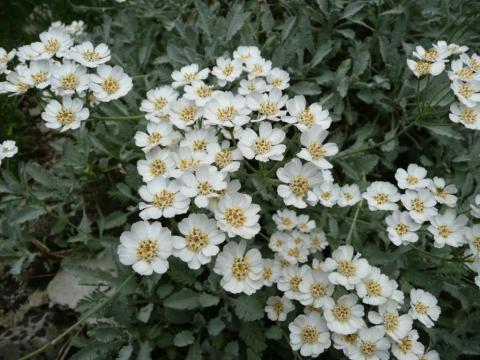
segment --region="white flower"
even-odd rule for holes
[[[238,93],[241,95],[246,95],[251,94],[255,92],[259,93],[263,93],[267,91],[268,90],[266,82],[262,79],[260,78],[256,78],[251,80],[242,79],[239,84],[240,86],[238,89]]]
[[[357,345],[358,335],[359,334],[355,333],[344,335],[336,333],[332,333],[332,339],[334,342],[334,348],[343,351],[344,355],[348,358]]]
[[[245,60],[245,67],[248,74],[248,78],[251,79],[261,76],[265,77],[269,74],[272,68],[272,62],[263,58],[259,56],[252,56]]]
[[[325,233],[321,230],[313,230],[309,235],[309,250],[312,254],[318,251],[322,251],[323,250],[328,246],[328,242],[327,242]]]
[[[37,61],[31,61],[28,68],[22,72],[22,76],[29,78],[35,87],[39,89],[44,89],[50,85],[51,65],[50,61],[46,60],[39,60]]]
[[[139,160],[137,163],[137,169],[138,173],[142,176],[144,182],[152,181],[156,177],[169,177],[174,167],[174,163],[172,159],[170,151],[167,149],[160,149],[159,147],[155,147],[150,151],[146,154],[146,160]]]
[[[316,308],[322,308],[324,305],[327,298],[331,298],[334,291],[334,286],[328,279],[328,274],[323,272],[318,271],[314,271],[309,269],[304,275],[299,285],[299,290],[302,294],[300,299],[301,304],[305,306],[310,305]]]
[[[468,242],[469,247],[473,255],[477,257],[480,257],[480,224],[476,224],[471,227],[472,228],[467,228],[465,231],[465,236]]]
[[[416,46],[414,53],[413,51],[413,56],[421,60],[431,62],[435,62],[442,61],[449,57],[451,53],[446,42],[444,41],[439,41],[435,44],[432,44],[432,48],[427,50],[420,46]]]
[[[132,89],[133,85],[132,80],[124,71],[120,66],[113,67],[106,65],[101,65],[97,67],[97,74],[91,75],[91,82],[90,87],[96,99],[101,102],[108,102],[124,96]]]
[[[309,252],[308,253],[306,238],[307,240],[307,235],[299,232],[296,232],[291,235],[290,239],[284,244],[280,253],[283,259],[293,264],[297,264],[298,262],[303,263],[307,261]]]
[[[387,227],[388,236],[391,242],[397,246],[405,244],[417,242],[419,238],[416,232],[421,228],[421,224],[416,223],[410,216],[408,212],[393,211],[391,215],[387,216],[385,220]]]
[[[480,102],[480,82],[463,82],[458,80],[451,83],[451,88],[453,89],[454,93],[460,102],[468,107],[477,107]]]
[[[435,197],[435,199],[438,203],[446,205],[450,207],[454,207],[457,201],[457,197],[453,194],[457,194],[457,190],[456,186],[452,184],[446,185],[445,180],[439,177],[434,177],[431,181],[429,187],[430,190]]]
[[[280,89],[278,90],[283,90],[289,87],[290,76],[289,76],[288,72],[285,71],[279,68],[273,68],[270,72],[266,77],[268,84],[273,88]]]
[[[250,195],[238,193],[234,194],[228,194],[221,198],[215,209],[215,217],[218,223],[218,225],[223,231],[227,232],[229,237],[239,236],[246,239],[252,239],[260,230],[260,226],[258,222],[260,217],[258,213],[260,210],[260,206],[256,204],[252,204],[252,199]]]
[[[400,195],[397,188],[392,184],[388,182],[381,181],[377,181],[370,184],[365,193],[362,194],[362,197],[368,201],[369,210],[373,211],[380,210],[397,210],[399,206],[395,203],[400,200]]]
[[[239,140],[238,147],[246,159],[254,159],[258,161],[265,162],[272,160],[279,161],[283,159],[286,146],[282,143],[285,138],[285,132],[278,128],[273,128],[271,123],[265,121],[260,124],[258,134],[253,130],[249,128],[242,130],[238,135]]]
[[[278,230],[283,231],[290,231],[294,229],[298,223],[298,217],[295,211],[287,209],[282,209],[284,210],[277,210],[276,214],[273,215],[272,218],[276,225]]]
[[[271,235],[269,242],[269,247],[272,251],[277,252],[282,252],[286,245],[292,238],[290,234],[291,233],[281,232],[277,231]]]
[[[46,122],[45,124],[48,128],[59,129],[62,131],[79,128],[82,121],[86,120],[89,116],[89,112],[88,108],[84,107],[84,102],[80,99],[73,99],[69,96],[64,96],[61,103],[56,100],[51,100],[47,105],[41,115],[42,119]]]
[[[215,133],[215,129],[211,128],[200,128],[191,130],[185,133],[185,138],[179,143],[180,147],[185,147],[189,148],[192,152],[204,155],[209,160],[205,159],[208,163],[212,163],[214,160],[214,150],[216,150],[218,146],[218,139]]]
[[[110,50],[106,44],[102,43],[94,47],[93,43],[87,41],[72,48],[69,54],[69,57],[80,64],[89,68],[94,68],[111,60]]]
[[[160,122],[163,116],[167,114],[170,109],[171,105],[178,98],[178,94],[172,87],[168,86],[162,86],[148,91],[146,95],[147,99],[143,100],[141,104],[140,111],[146,112],[146,119],[155,122]]]
[[[220,146],[214,150],[214,164],[222,173],[226,173],[235,172],[239,169],[240,165],[240,161],[243,157],[240,150],[236,148],[230,148],[230,143],[227,139],[227,141],[223,141],[221,147]]]
[[[117,251],[121,263],[125,265],[132,265],[133,270],[142,275],[150,275],[154,272],[160,274],[165,273],[169,267],[168,259],[172,252],[172,243],[176,237],[172,237],[170,230],[164,227],[158,222],[149,223],[146,221],[141,221],[133,224],[130,231],[124,231],[120,237],[120,244]]]
[[[300,350],[300,354],[303,356],[308,356],[317,357],[331,346],[330,334],[325,323],[325,321],[318,313],[311,313],[308,315],[300,315],[296,317],[294,321],[290,323],[288,327],[290,332],[290,345],[294,351]]]
[[[420,355],[419,360],[440,360],[440,357],[437,351],[433,350],[427,352],[422,355]]]
[[[437,76],[443,72],[445,68],[445,64],[444,61],[431,62],[423,60],[414,61],[416,60],[407,59],[407,64],[409,68],[414,74],[417,78],[427,75]]]
[[[396,281],[389,279],[386,275],[382,274],[379,268],[375,267],[371,267],[369,274],[361,280],[361,282],[357,283],[355,287],[358,296],[362,299],[363,303],[376,306],[384,304],[390,299],[392,299],[399,303],[403,303],[404,294],[397,289],[398,285]]]
[[[410,293],[410,309],[408,313],[412,318],[418,320],[428,328],[432,327],[434,325],[434,321],[437,321],[440,315],[441,311],[440,307],[437,304],[437,299],[430,293],[420,289],[412,289]]]
[[[53,66],[51,70],[51,83],[53,91],[62,96],[67,95],[72,95],[76,93],[82,95],[88,88],[90,84],[90,77],[87,73],[87,69],[84,67],[72,61],[65,61],[60,65]]]
[[[358,330],[357,346],[353,348],[349,355],[349,359],[356,360],[386,360],[390,358],[389,350],[390,344],[389,340],[385,336],[385,332],[379,327],[365,328]]]
[[[240,95],[235,95],[230,92],[221,92],[209,101],[204,108],[204,115],[207,124],[216,125],[227,127],[241,126],[249,122],[249,115],[251,111],[247,106],[245,98]]]
[[[267,314],[268,319],[272,321],[285,321],[288,313],[294,310],[294,306],[292,302],[288,299],[284,297],[274,296],[270,296],[267,300],[266,305],[264,309]]]
[[[208,165],[212,162],[206,161],[205,154],[198,152],[192,152],[191,148],[187,147],[179,147],[172,154],[172,159],[174,160],[176,168],[174,172],[172,172],[172,177],[177,178],[181,177],[185,173],[193,170],[203,165]]]
[[[467,106],[459,102],[454,102],[450,107],[450,112],[449,117],[452,122],[456,123],[460,123],[464,125],[468,129],[480,130],[480,103],[476,104],[472,107]]]
[[[474,200],[474,204],[470,204],[471,211],[471,215],[476,218],[479,219],[480,219],[480,194],[477,194]]]
[[[213,85],[208,85],[202,81],[195,81],[190,85],[186,85],[184,88],[184,92],[183,98],[194,101],[198,107],[202,107],[206,105],[210,100],[223,93],[219,91],[215,91]]]
[[[141,147],[144,152],[146,153],[155,147],[159,145],[165,146],[169,146],[171,143],[173,135],[173,129],[171,125],[167,123],[157,123],[149,122],[147,126],[146,132],[137,131],[135,135],[135,142],[136,146]]]
[[[232,82],[238,78],[241,74],[243,70],[242,61],[237,59],[233,59],[217,58],[215,67],[213,67],[211,74],[217,77],[220,86],[224,86],[228,82]]]
[[[454,247],[459,247],[465,243],[464,234],[465,227],[468,221],[467,217],[463,215],[457,216],[456,211],[452,209],[448,209],[442,214],[438,214],[429,220],[432,225],[428,226],[428,231],[434,235],[434,246],[437,248],[441,248],[447,245]]]
[[[338,185],[330,181],[325,181],[320,184],[315,186],[313,189],[314,194],[316,195],[319,201],[323,206],[327,207],[331,207],[335,205],[340,195],[340,189]]]
[[[278,290],[282,291],[287,298],[293,300],[298,300],[302,299],[304,295],[300,291],[299,286],[305,277],[311,270],[308,266],[305,265],[301,267],[294,265],[282,269],[282,273],[277,282],[277,286]]]
[[[321,129],[325,130],[329,128],[332,120],[327,109],[324,110],[320,104],[314,103],[307,107],[305,97],[302,95],[298,95],[288,101],[286,105],[289,116],[283,116],[282,121],[293,124],[301,131],[305,131],[314,125],[319,125]]]
[[[150,182],[140,187],[139,192],[140,196],[146,202],[140,202],[139,206],[140,210],[140,216],[143,220],[154,219],[158,219],[162,217],[171,218],[178,214],[182,214],[187,212],[189,207],[190,199],[180,193],[180,186],[178,182],[174,180],[171,181],[161,177],[157,177]]]
[[[7,52],[4,48],[0,47],[0,74],[2,74],[6,72],[8,63],[13,59],[16,53],[16,50],[12,50],[9,52]]]
[[[246,101],[247,101],[247,105],[251,110],[259,112],[258,113],[257,119],[253,120],[252,118],[252,122],[256,122],[265,120],[265,119],[273,121],[279,121],[281,117],[285,115],[287,111],[282,110],[287,102],[288,98],[287,94],[282,96],[282,92],[277,89],[272,89],[270,93],[266,93],[262,94],[261,93],[255,92],[247,96]]]
[[[423,189],[416,191],[410,190],[406,190],[405,194],[401,195],[401,201],[404,206],[409,212],[410,217],[416,222],[420,224],[430,219],[437,214],[437,210],[435,206],[437,202],[431,192],[425,189]]]
[[[12,71],[7,74],[6,78],[6,82],[0,83],[3,84],[3,90],[0,92],[8,92],[14,95],[19,95],[23,94],[29,90],[29,89],[34,87],[34,83],[32,79],[24,76],[15,71]]]
[[[246,252],[246,241],[242,240],[240,243],[230,242],[224,246],[221,253],[217,256],[215,266],[213,271],[222,276],[220,284],[226,291],[233,293],[243,293],[250,295],[254,293],[262,287],[262,259],[259,249],[251,249]]]
[[[183,261],[187,263],[188,267],[192,269],[199,269],[201,265],[209,263],[212,257],[219,253],[219,249],[218,245],[225,241],[225,234],[218,229],[215,220],[209,218],[204,214],[191,214],[178,223],[178,229],[183,236],[174,238],[173,246],[175,250],[174,254]]]
[[[337,205],[341,207],[352,206],[359,202],[362,199],[359,187],[357,184],[352,184],[350,185],[346,184],[348,185],[343,185],[340,189],[340,193],[337,201]]]
[[[263,285],[266,286],[272,286],[274,282],[276,282],[280,276],[281,274],[281,270],[278,261],[271,259],[263,259],[263,266],[262,264],[263,270],[262,275],[263,281]]]
[[[418,360],[420,355],[424,354],[424,345],[418,342],[419,336],[417,330],[411,330],[406,336],[402,338],[397,341],[392,342],[392,352],[395,357],[399,360]]]
[[[323,142],[329,133],[320,126],[318,125],[312,125],[309,130],[302,133],[300,139],[301,143],[303,147],[297,155],[300,158],[313,163],[320,169],[331,169],[333,166],[330,162],[326,160],[326,157],[332,156],[338,153],[338,146],[334,143],[329,143],[323,144]]]
[[[198,168],[193,172],[186,172],[181,177],[182,186],[181,186],[180,191],[183,195],[190,198],[194,198],[195,205],[200,208],[204,208],[208,206],[209,198],[215,197],[219,197],[219,192],[227,188],[227,183],[225,180],[225,173],[221,173],[213,166],[204,165]]]
[[[323,181],[323,177],[316,166],[310,163],[302,164],[298,158],[294,158],[283,167],[278,169],[276,173],[278,179],[284,183],[278,186],[277,189],[278,194],[283,198],[284,202],[287,206],[293,206],[299,208],[303,208],[307,207],[307,204],[312,205],[316,203],[318,199],[312,190],[315,185],[319,184]]]
[[[16,142],[12,140],[6,140],[1,143],[0,144],[0,164],[3,159],[13,157],[18,151],[18,147],[16,146]]]
[[[415,164],[409,164],[406,170],[400,168],[396,170],[395,176],[397,184],[400,189],[413,189],[411,190],[419,189],[427,188],[430,182],[429,179],[425,178],[427,174],[427,170],[426,169]]]
[[[30,44],[33,50],[38,53],[36,59],[49,59],[55,56],[60,57],[65,56],[70,47],[73,45],[73,39],[66,33],[59,29],[53,29],[46,32],[42,32],[39,36],[41,41]]]
[[[195,101],[189,100],[185,98],[181,98],[171,104],[171,122],[178,128],[183,130],[192,125],[200,118],[202,114],[202,110],[197,105]]]
[[[174,81],[171,85],[175,88],[183,86],[199,80],[203,80],[207,78],[210,70],[207,68],[200,70],[198,64],[192,64],[183,67],[178,71],[174,71],[171,76]]]
[[[395,341],[398,341],[407,336],[412,329],[413,320],[410,315],[407,314],[399,315],[398,310],[399,304],[392,300],[391,300],[386,303],[379,306],[378,308],[378,312],[372,311],[368,312],[368,320],[375,325],[381,326],[386,333]]]
[[[456,59],[451,62],[451,71],[448,72],[449,80],[453,81],[459,80],[467,82],[473,80],[478,82],[480,74],[476,73],[476,72],[465,64],[462,59]]]
[[[326,259],[325,262],[324,267],[326,271],[330,272],[329,277],[330,282],[344,286],[346,289],[350,290],[370,273],[370,266],[366,259],[360,258],[361,254],[357,253],[354,257],[354,250],[352,246],[348,245],[344,245],[339,247],[333,252],[331,257]]]
[[[20,62],[24,63],[27,61],[38,60],[39,58],[39,53],[34,49],[32,45],[26,45],[20,47],[16,50],[16,54]]]
[[[316,226],[315,222],[314,220],[310,220],[309,216],[305,214],[298,215],[296,228],[302,232],[307,233],[313,230]]]
[[[244,62],[248,60],[253,58],[257,58],[261,56],[260,50],[255,46],[239,46],[233,53],[233,57],[234,59],[238,59]]]
[[[362,304],[357,304],[358,298],[355,294],[348,294],[340,297],[336,302],[331,298],[326,299],[324,306],[324,316],[327,322],[328,328],[333,332],[345,335],[354,333],[361,328],[365,326],[365,323],[363,319],[364,313],[364,308]]]

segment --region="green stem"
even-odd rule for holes
[[[84,314],[78,321],[68,328],[58,336],[36,350],[19,359],[20,360],[24,360],[31,359],[48,349],[50,347],[55,345],[60,342],[60,341],[77,327],[82,324],[90,317],[109,303],[114,299],[125,286],[134,275],[132,274],[125,279],[119,287],[115,289],[113,293],[101,302]]]
[[[362,205],[362,199],[357,206],[353,219],[352,223],[349,230],[346,240],[346,245],[351,245],[352,235],[353,237],[353,232],[356,226],[357,219]]]
[[[138,120],[144,118],[144,115],[140,114],[139,115],[121,116],[92,116],[92,119],[97,120],[103,120],[108,121],[113,120],[111,121],[122,120]]]

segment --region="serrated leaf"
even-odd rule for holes
[[[247,296],[243,295],[231,301],[235,304],[235,314],[241,319],[245,321],[254,321],[263,318],[264,314],[263,304],[259,301],[253,296]]]
[[[191,310],[199,307],[200,305],[198,299],[198,293],[190,289],[181,289],[171,295],[165,299],[164,303],[163,303],[165,307],[180,310]]]
[[[209,307],[217,305],[219,303],[220,299],[219,297],[209,294],[205,293],[202,293],[198,298],[198,300],[201,306],[205,308],[205,307]]]
[[[29,205],[17,212],[15,216],[14,221],[16,224],[21,224],[25,222],[34,220],[43,215],[46,214],[46,210],[42,207],[34,205]]]
[[[302,81],[297,83],[293,85],[288,89],[297,94],[306,95],[317,95],[321,94],[321,88],[316,84],[312,82]]]
[[[185,330],[176,334],[174,338],[174,345],[177,347],[184,347],[190,345],[194,343],[194,337],[191,331]]]
[[[208,329],[209,334],[213,336],[217,336],[225,327],[225,325],[224,321],[219,318],[214,318],[209,321],[207,329]]]

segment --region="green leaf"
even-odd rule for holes
[[[133,346],[130,344],[121,348],[116,359],[117,360],[129,360],[133,352]]]
[[[302,81],[297,83],[293,85],[288,89],[297,94],[306,95],[316,95],[321,94],[321,88],[316,84],[312,82]]]
[[[245,321],[254,321],[260,319],[264,317],[264,305],[253,296],[243,295],[231,301],[234,303],[235,309],[235,314],[241,319]]]
[[[128,216],[129,215],[120,211],[115,211],[104,218],[103,223],[103,228],[106,230],[121,226],[125,224],[127,220]]]
[[[341,16],[341,19],[345,19],[350,17],[354,15],[360,11],[365,5],[366,4],[362,1],[363,2],[357,1],[359,2],[350,3],[344,10]]]
[[[220,298],[211,294],[203,293],[198,297],[198,300],[200,304],[203,308],[214,306],[218,304],[220,300]]]
[[[191,331],[185,330],[178,333],[177,334],[174,338],[174,345],[177,347],[184,347],[193,344],[194,340],[194,337]]]
[[[208,326],[207,328],[210,335],[215,336],[219,334],[225,328],[225,324],[224,321],[219,318],[214,318],[209,321]]]
[[[198,293],[190,289],[182,289],[174,293],[165,299],[164,303],[163,303],[165,307],[180,310],[191,310],[199,307],[200,305],[198,299]]]
[[[229,23],[226,35],[226,41],[230,41],[233,37],[244,25],[250,16],[250,12],[242,12],[243,5],[238,4],[233,6],[230,11],[227,18],[228,18]]]
[[[138,353],[137,360],[150,360],[152,359],[151,356],[152,349],[149,343],[150,342],[145,341],[140,344],[140,348]]]
[[[332,50],[333,46],[332,45],[332,41],[328,40],[320,46],[318,48],[314,55],[310,64],[311,69],[312,68],[318,65]]]
[[[25,222],[34,220],[43,215],[46,214],[46,210],[42,207],[35,205],[28,205],[16,213],[14,220],[15,224],[21,224]]]
[[[142,322],[147,323],[150,318],[152,312],[154,308],[154,304],[148,304],[140,309],[137,315],[137,319]]]

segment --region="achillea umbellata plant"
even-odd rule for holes
[[[104,158],[85,168],[91,177],[106,175],[108,198],[80,196],[76,206],[66,207],[62,196],[50,199],[35,189],[29,192],[30,208],[21,224],[51,214],[60,223],[52,234],[71,233],[63,248],[77,242],[86,248],[63,259],[62,266],[88,280],[111,286],[112,292],[95,292],[77,307],[82,314],[77,326],[95,313],[99,320],[86,334],[96,341],[92,344],[78,342],[77,358],[94,355],[100,358],[191,358],[263,358],[436,359],[479,354],[474,317],[480,314],[476,300],[480,285],[480,195],[478,189],[480,110],[480,57],[461,40],[414,43],[403,43],[397,63],[393,59],[400,46],[399,33],[406,24],[393,19],[406,11],[403,5],[387,9],[385,4],[306,2],[283,4],[237,3],[225,14],[221,3],[152,4],[130,1],[115,6],[126,11],[118,14],[117,27],[135,16],[146,18],[146,28],[156,29],[148,14],[158,11],[160,24],[178,33],[161,36],[155,65],[147,70],[152,44],[142,47],[140,53],[118,51],[123,43],[94,42],[84,31],[83,21],[66,26],[57,22],[34,43],[11,51],[2,50],[2,92],[19,95],[35,88],[45,126],[75,137],[56,143],[56,150],[82,149],[87,164],[97,150]],[[368,28],[374,8],[377,27],[394,26],[393,45],[378,33],[379,52],[372,37],[365,37],[366,46],[355,40],[356,25]],[[116,263],[116,274],[86,268],[75,262],[92,254]],[[28,187],[30,178],[48,187],[47,174],[38,166],[28,164],[17,169]],[[338,33],[314,43],[312,36],[330,16]],[[16,201],[15,180],[4,171],[5,210],[14,211],[6,202]],[[1,144],[0,161],[16,154],[18,144],[9,140]],[[169,20],[168,15],[194,10],[199,18]],[[13,267],[18,275],[34,259],[26,257]],[[129,75],[118,65],[108,65],[114,53]],[[67,176],[61,164],[56,170],[59,182]],[[212,40],[223,27],[226,31],[218,37],[237,46]],[[126,28],[118,31],[138,40],[140,36]],[[342,42],[350,44],[348,59],[343,58]],[[88,178],[73,185],[78,189],[89,183]],[[189,35],[204,45],[190,43]],[[284,19],[288,11],[298,14]],[[296,17],[308,19],[308,26]]]

